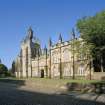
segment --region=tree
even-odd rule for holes
[[[0,76],[7,76],[8,74],[8,69],[4,64],[0,64]]]
[[[90,64],[92,60],[91,54],[91,50],[93,47],[93,45],[91,44],[86,44],[88,43],[84,40],[80,38],[76,39],[78,38],[74,38],[71,42],[71,50],[73,62],[73,79],[75,79],[75,61],[79,61],[81,64],[84,63],[85,60],[89,61],[87,63],[87,65],[91,65]],[[90,74],[90,78],[91,80],[91,76]],[[91,70],[90,73],[91,75]]]
[[[98,13],[94,16],[90,17],[83,17],[82,19],[78,20],[77,24],[77,28],[80,33],[82,38],[88,43],[86,44],[91,44],[95,46],[91,49],[92,54],[91,52],[93,60],[93,62],[95,70],[96,71],[105,71],[105,11],[101,11],[103,12]]]
[[[91,57],[92,59],[91,54],[91,50],[93,47],[93,45],[91,44],[87,44],[87,42],[81,38],[76,38],[75,32],[73,28],[72,31],[72,35],[71,46],[72,60],[73,64],[72,62],[73,76],[72,78],[75,79],[75,71],[76,73],[75,68],[76,70],[75,65],[75,61],[80,61],[81,65],[83,64],[85,60],[88,60],[88,64],[87,65],[91,64]],[[91,80],[91,76],[90,74],[90,78]],[[91,75],[91,72],[90,73]]]

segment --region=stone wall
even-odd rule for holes
[[[105,72],[94,72],[92,78],[92,79],[101,80],[105,80]]]

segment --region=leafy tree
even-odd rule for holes
[[[77,24],[77,28],[80,33],[82,38],[88,43],[86,44],[91,44],[95,46],[90,50],[92,51],[91,55],[92,53],[93,62],[95,70],[96,71],[105,71],[105,11],[101,11],[103,12],[98,13],[94,16],[90,17],[83,17],[82,19],[78,20]]]
[[[8,74],[8,69],[7,68],[4,64],[0,64],[0,76],[7,76]]]
[[[93,45],[91,44],[87,44],[87,42],[80,38],[79,39],[75,38],[71,41],[71,50],[73,62],[73,79],[75,79],[75,61],[79,61],[81,64],[84,63],[84,60],[88,60],[87,65],[90,65],[92,57],[91,56],[91,50],[89,50],[93,48]],[[91,77],[90,78],[91,80]]]

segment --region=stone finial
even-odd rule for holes
[[[45,44],[44,51],[45,55],[47,52],[47,48]]]
[[[59,43],[62,43],[62,36],[60,32],[59,37]]]
[[[28,32],[28,37],[31,41],[33,37],[33,31],[31,27],[29,27]]]
[[[52,45],[52,41],[50,37],[49,39],[49,47],[53,46]]]
[[[75,31],[73,27],[72,30],[72,38],[75,39]]]

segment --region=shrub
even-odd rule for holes
[[[0,64],[0,77],[3,77],[8,75],[8,69],[4,64]]]

